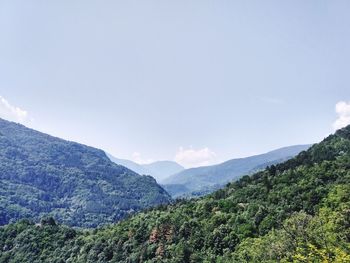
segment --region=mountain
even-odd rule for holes
[[[44,218],[38,226],[32,222],[25,220],[0,228],[0,262],[115,262],[220,262],[224,263],[239,262],[350,262],[350,125],[286,162],[271,166],[250,176],[245,176],[208,196],[199,199],[179,200],[173,204],[156,208],[140,213],[116,224],[99,229],[87,231],[77,230],[56,224],[52,218]]]
[[[144,167],[142,165],[129,160],[124,159],[120,159],[115,157],[108,153],[106,153],[107,157],[113,162],[119,165],[120,165],[124,166],[137,173],[141,175],[151,175],[150,171]]]
[[[184,170],[184,167],[183,167],[177,163],[172,161],[159,161],[148,164],[139,164],[129,160],[117,158],[107,153],[107,155],[111,161],[112,161],[117,164],[122,165],[134,171],[139,174],[144,175],[149,175],[156,179],[159,183],[163,182],[163,180],[176,173],[180,172]]]
[[[150,175],[154,177],[157,181],[161,183],[167,178],[172,175],[180,172],[184,170],[184,167],[183,167],[177,163],[172,161],[159,161],[143,165],[143,167],[150,171]]]
[[[183,195],[200,196],[212,192],[229,182],[238,179],[244,175],[253,173],[259,170],[261,170],[270,165],[282,162],[293,157],[302,151],[307,149],[312,145],[298,145],[281,148],[267,153],[244,158],[233,159],[217,165],[187,169],[171,176],[162,181],[163,187],[174,197],[178,197]]]
[[[17,124],[0,119],[0,226],[21,218],[31,218],[36,220],[45,214],[49,214],[62,223],[73,226],[92,227],[122,219],[131,213],[145,208],[169,202],[171,197],[156,182],[151,176],[141,176],[122,166],[117,165],[110,161],[102,150],[97,149],[73,142],[62,140]]]

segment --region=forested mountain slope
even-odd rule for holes
[[[94,227],[102,224],[114,222],[123,218],[130,213],[148,207],[169,202],[170,196],[158,185],[154,179],[148,176],[141,176],[126,168],[115,164],[109,160],[103,151],[77,143],[67,141],[44,134],[17,124],[0,119],[0,226],[21,218],[30,218],[37,220],[48,213],[60,222],[73,226]]]
[[[140,213],[116,224],[95,230],[81,231],[57,225],[51,220],[45,220],[39,227],[28,221],[23,221],[0,228],[0,262],[152,262],[335,262],[350,262],[350,126],[343,129],[290,160],[268,168],[251,176],[247,176],[208,196],[196,200],[182,201]]]

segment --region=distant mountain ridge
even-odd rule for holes
[[[149,175],[149,171],[141,165],[137,163],[130,160],[125,159],[121,159],[117,158],[106,152],[107,157],[113,162],[116,164],[124,166],[137,173],[141,175]]]
[[[171,198],[163,188],[159,186],[151,176],[141,176],[127,168],[116,164],[110,161],[102,150],[87,146],[78,143],[67,141],[30,129],[22,125],[0,119],[0,225],[7,224],[11,221],[23,218],[39,219],[43,214],[49,214],[60,222],[73,226],[92,227],[107,223],[116,222],[134,211],[169,202]]]
[[[132,170],[141,175],[150,175],[156,179],[158,183],[160,183],[167,178],[172,175],[180,172],[184,170],[184,167],[173,161],[157,161],[152,163],[146,164],[139,164],[135,162],[129,160],[116,158],[110,154],[106,153],[110,160],[115,163],[121,165],[122,165]]]
[[[293,157],[303,151],[308,149],[311,145],[296,145],[294,146],[290,146],[271,151],[267,153],[244,158],[233,159],[220,164],[187,169],[179,173],[173,175],[169,177],[162,182],[164,188],[174,197],[178,197],[182,195],[188,195],[195,191],[195,195],[204,195],[218,189],[219,188],[229,182],[239,179],[241,176],[253,173],[266,168],[267,166],[285,161]]]
[[[161,183],[162,182],[167,178],[172,175],[180,172],[184,170],[185,168],[173,161],[159,161],[143,165],[143,167],[144,167],[151,172],[151,175],[155,177],[157,181]]]

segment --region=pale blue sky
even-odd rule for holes
[[[192,0],[159,1],[85,1],[31,1],[0,1],[0,95],[10,103],[28,112],[26,125],[57,136],[105,149],[117,157],[140,160],[174,159],[179,150],[182,157],[195,160],[184,164],[188,166],[209,163],[271,150],[282,146],[316,142],[333,131],[332,125],[336,119],[335,105],[338,101],[350,101],[350,1],[304,1],[219,1]],[[205,154],[209,160],[197,161]]]

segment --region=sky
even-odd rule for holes
[[[338,128],[350,123],[350,1],[296,0],[284,1],[182,0],[96,1],[82,0],[36,1],[0,0],[0,117],[22,123],[32,128],[63,138],[100,148],[119,158],[124,158],[143,163],[159,160],[174,160],[187,167],[213,164],[230,159],[266,152],[283,146],[318,142]]]

